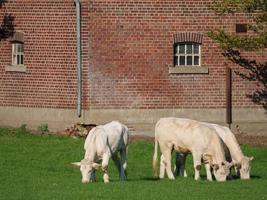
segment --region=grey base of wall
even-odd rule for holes
[[[152,136],[154,135],[154,127],[156,122],[163,117],[176,117],[187,118],[224,125],[228,126],[225,122],[225,109],[149,109],[142,110],[138,109],[131,109],[127,110],[119,109],[97,109],[83,110],[81,119],[77,117],[76,110],[60,109],[36,108],[8,107],[0,107],[0,126],[5,126],[18,127],[25,123],[29,129],[36,129],[43,124],[47,124],[50,131],[59,132],[63,132],[65,128],[70,126],[78,122],[89,124],[103,124],[113,120],[117,120],[127,124],[133,134]],[[260,108],[243,108],[241,109],[233,109],[233,123],[231,126],[234,132],[237,132],[236,125],[238,125],[240,131],[244,133],[256,135],[267,135],[267,114],[265,110]]]

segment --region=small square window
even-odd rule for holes
[[[247,33],[247,24],[236,24],[236,33]]]
[[[174,48],[175,52],[174,53],[174,65],[177,66],[200,66],[200,46],[199,44],[191,43],[177,43]]]

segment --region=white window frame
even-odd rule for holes
[[[12,66],[24,66],[24,44],[19,42],[13,42],[12,45]]]
[[[185,42],[181,43],[176,43],[174,47],[174,49],[175,47],[174,52],[175,50],[174,57],[177,57],[173,59],[177,59],[177,64],[174,64],[174,66],[197,66],[201,66],[201,44],[196,43],[192,42]],[[188,65],[187,62],[187,58],[188,56],[192,56],[192,64]],[[180,64],[180,57],[183,56],[185,57],[185,64],[183,65]],[[180,46],[185,45],[185,49],[184,53],[179,53],[180,47]],[[198,56],[199,58],[199,63],[196,65],[194,64],[194,60],[195,56]],[[192,45],[192,53],[187,53],[187,47],[190,45]],[[197,45],[198,45],[199,49],[198,48],[198,53],[194,53],[194,46]]]

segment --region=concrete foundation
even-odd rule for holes
[[[50,131],[57,132],[63,132],[66,127],[68,127],[77,122],[89,124],[91,123],[96,124],[103,124],[113,120],[118,120],[127,125],[130,129],[132,134],[152,136],[154,135],[154,127],[156,122],[163,117],[177,117],[188,118],[208,122],[217,123],[223,125],[227,125],[225,122],[225,109],[155,109],[147,110],[149,109],[141,110],[140,109],[118,110],[114,109],[104,110],[99,109],[95,110],[83,110],[81,119],[77,117],[76,110],[58,109],[36,108],[8,107],[0,107],[0,126],[5,126],[18,127],[25,123],[29,129],[36,129],[43,124],[47,124]],[[267,118],[266,111],[260,108],[256,109],[248,108],[250,109],[233,109],[233,123],[231,126],[233,131],[237,133],[237,131],[249,134],[258,135],[267,135]],[[235,129],[238,124],[239,130]]]

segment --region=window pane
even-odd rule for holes
[[[20,64],[20,55],[17,55],[17,64],[16,62],[17,65]]]
[[[174,54],[177,55],[178,51],[178,46],[177,44],[174,48]]]
[[[13,44],[14,49],[13,47],[13,51],[15,54],[18,50],[17,44],[15,44],[17,43]]]
[[[20,58],[21,63],[19,63],[23,65],[24,63],[24,58],[22,54],[21,56],[21,60]]]
[[[17,61],[16,63],[16,55],[13,55],[12,64],[15,65],[16,65]]]
[[[191,44],[187,44],[186,47],[186,53],[188,54],[192,54],[192,45]]]
[[[194,54],[199,54],[199,45],[198,44],[194,44]]]
[[[199,56],[194,56],[194,65],[199,65]]]
[[[174,56],[174,66],[177,66],[178,64],[178,56]]]
[[[192,65],[192,56],[187,56],[187,65]]]
[[[17,44],[18,48],[18,51],[16,52],[22,52],[21,45],[22,44]]]
[[[21,44],[21,51],[23,54],[24,50],[24,44]]]
[[[179,54],[185,54],[185,44],[180,44],[179,47]]]
[[[179,65],[185,65],[185,56],[180,56],[179,63]]]

